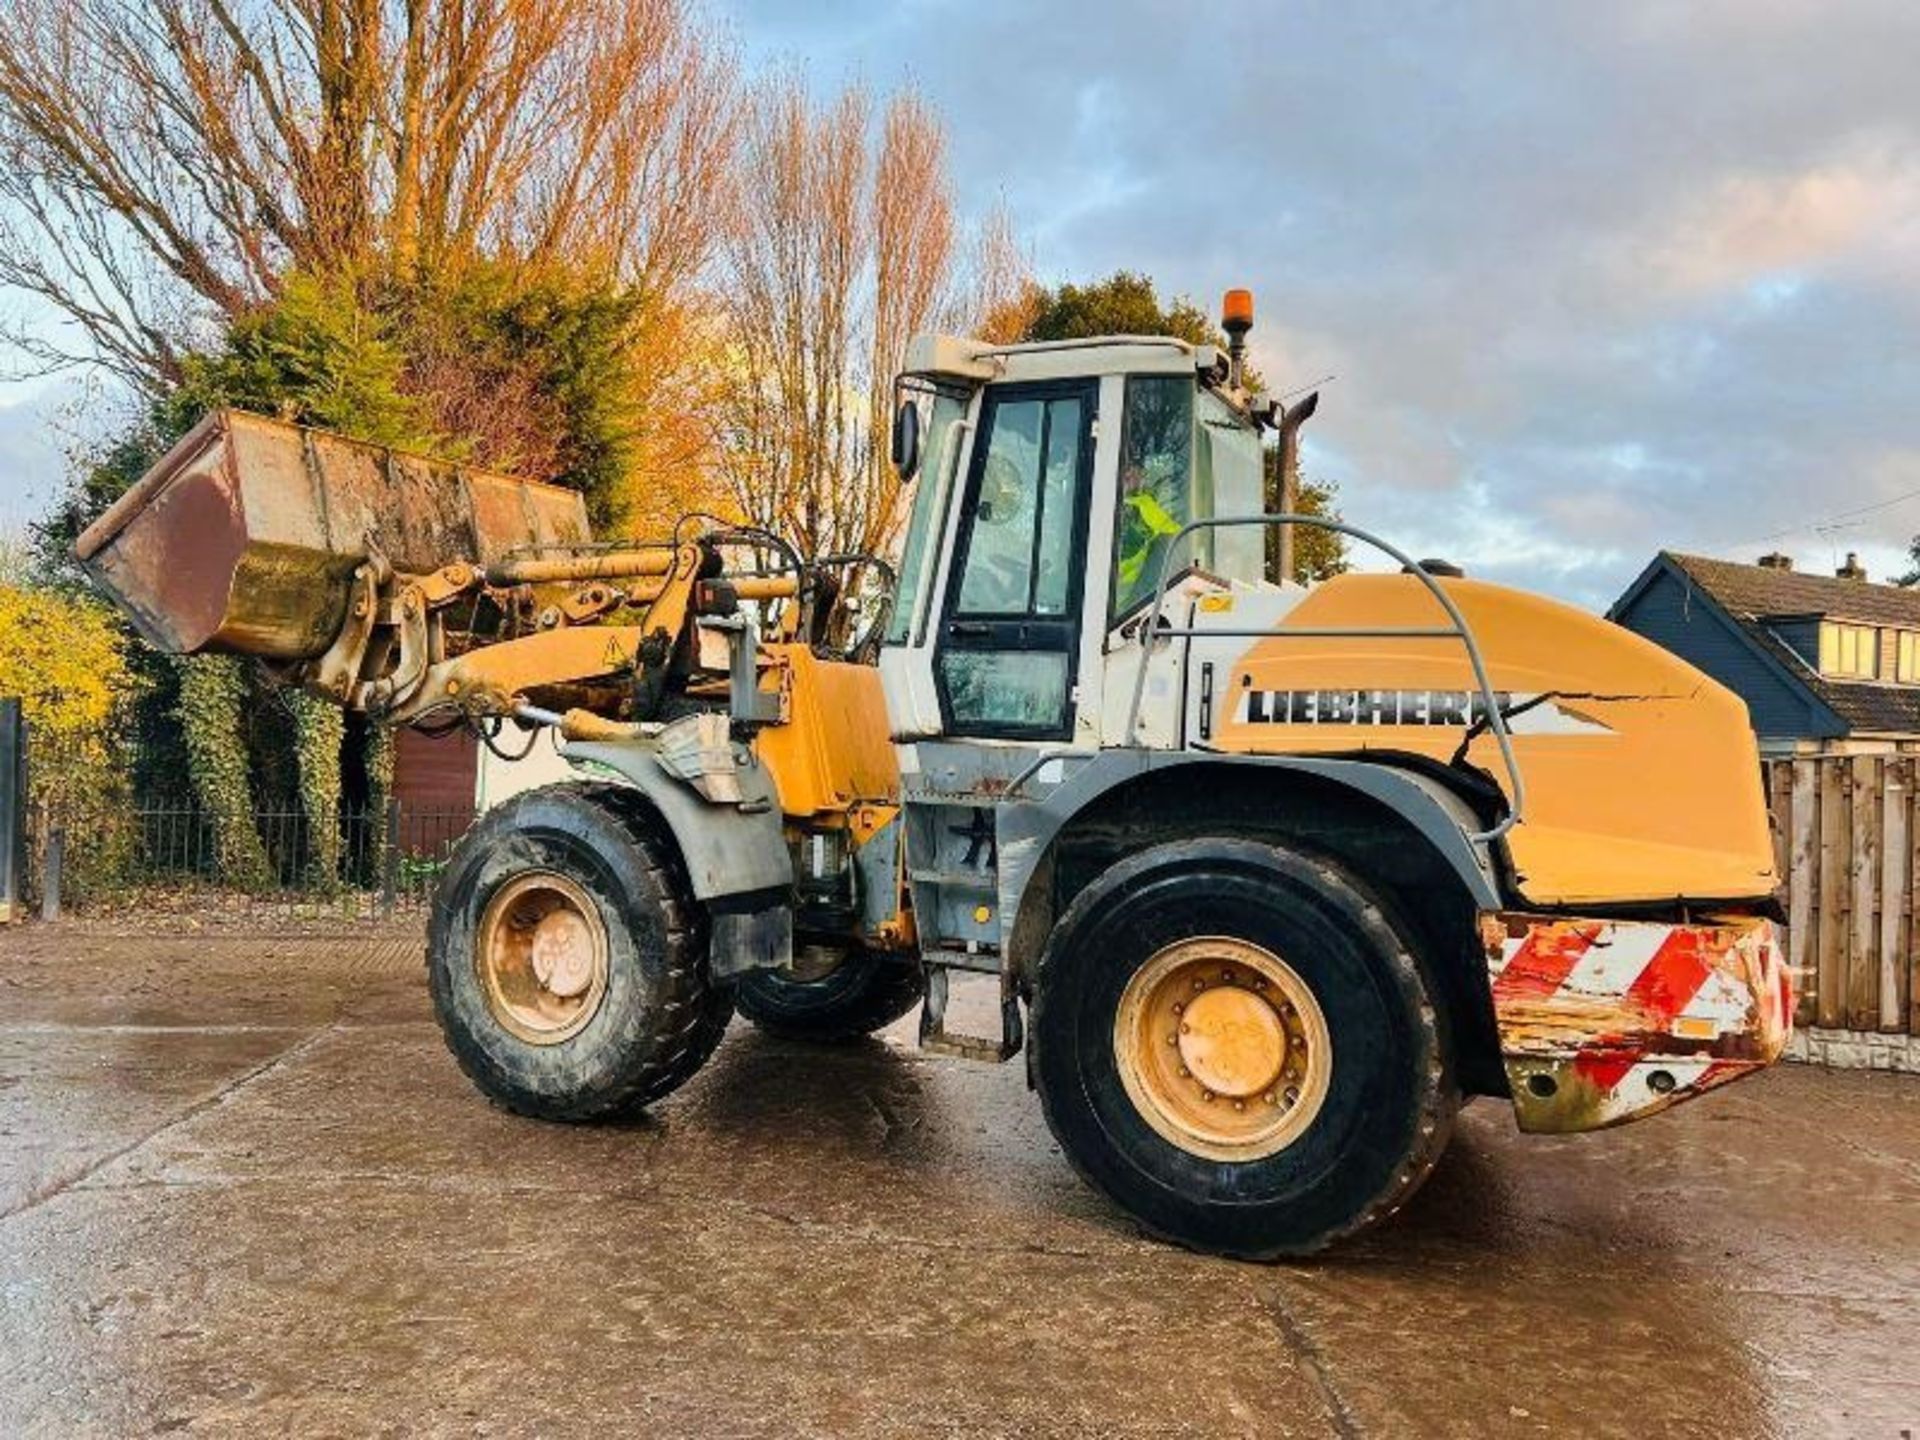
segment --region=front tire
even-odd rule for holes
[[[1444,1148],[1458,1100],[1433,992],[1403,934],[1357,878],[1331,862],[1249,840],[1201,839],[1158,845],[1108,870],[1074,900],[1053,933],[1038,975],[1032,1014],[1035,1080],[1050,1127],[1075,1169],[1153,1233],[1194,1249],[1257,1260],[1310,1253],[1392,1214],[1424,1180]]]
[[[523,793],[488,812],[459,845],[439,882],[429,928],[428,964],[431,995],[444,1037],[461,1068],[488,1098],[516,1113],[552,1120],[584,1121],[629,1111],[664,1096],[691,1077],[712,1054],[731,1015],[731,991],[709,980],[704,917],[689,893],[675,855],[641,803],[615,786],[557,785]]]

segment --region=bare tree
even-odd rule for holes
[[[450,276],[479,257],[540,266],[559,261],[616,276],[658,299],[661,318],[709,258],[736,104],[730,64],[677,0],[14,0],[0,48],[0,282],[39,296],[78,325],[92,353],[74,354],[40,336],[14,337],[46,364],[96,358],[146,388],[172,380],[199,327],[230,319],[272,296],[289,269],[366,278]]]
[[[733,224],[723,245],[724,384],[717,406],[722,474],[741,512],[789,535],[810,553],[883,550],[893,529],[897,483],[886,458],[891,382],[912,334],[937,327],[967,329],[1020,288],[1025,277],[1003,216],[991,219],[981,249],[991,264],[967,265],[956,220],[940,122],[920,98],[908,92],[891,99],[877,122],[867,93],[851,88],[825,106],[816,105],[799,76],[782,75],[753,95],[743,135]]]
[[[1020,342],[1033,319],[1043,292],[1033,279],[1030,256],[1021,248],[1010,214],[1002,207],[989,212],[982,223],[975,244],[968,298],[958,323],[983,339],[995,344],[1010,344]]]

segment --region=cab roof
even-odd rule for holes
[[[1219,362],[1219,351],[1214,346],[1197,346],[1170,336],[1126,335],[996,346],[980,340],[941,334],[916,335],[907,349],[905,374],[970,383],[1040,380],[1123,373],[1190,373],[1213,370]]]

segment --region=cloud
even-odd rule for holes
[[[1642,251],[1628,254],[1645,296],[1666,301],[1726,294],[1743,289],[1757,304],[1770,309],[1799,297],[1809,273],[1840,273],[1911,296],[1920,284],[1920,156],[1873,142],[1850,154],[1787,173],[1729,175],[1670,219]]]
[[[56,410],[72,398],[63,386],[43,382],[35,385],[16,384],[0,386],[0,535],[17,535],[44,512],[60,487],[67,467],[55,417]]]
[[[1920,524],[1920,498],[1821,528],[1824,518],[1901,496],[1920,433],[1920,105],[1910,58],[1920,51],[1920,9],[1903,0],[1862,0],[1844,7],[1784,0],[1543,6],[1481,0],[1447,7],[1313,2],[1220,9],[1147,3],[923,3],[875,22],[763,0],[736,0],[740,31],[810,60],[822,84],[855,72],[876,86],[917,82],[947,115],[958,181],[969,204],[1010,203],[1047,281],[1135,268],[1207,304],[1228,284],[1252,283],[1262,303],[1254,353],[1268,379],[1285,385],[1337,374],[1308,436],[1307,463],[1340,482],[1347,515],[1409,545],[1591,604],[1605,604],[1661,546],[1747,555],[1760,534],[1823,565],[1837,544],[1889,566]]]

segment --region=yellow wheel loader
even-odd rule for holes
[[[923,1047],[991,1062],[1021,1055],[1061,1149],[1082,1175],[1158,1236],[1246,1258],[1308,1253],[1394,1212],[1436,1164],[1463,1095],[1509,1096],[1522,1130],[1569,1133],[1640,1118],[1769,1064],[1787,1042],[1791,1010],[1756,747],[1740,700],[1676,658],[1595,616],[1412,558],[1355,527],[1332,525],[1379,564],[1304,588],[1268,574],[1269,531],[1330,522],[1262,511],[1263,431],[1299,415],[1241,385],[1242,314],[1228,352],[1154,336],[1000,347],[942,335],[915,340],[898,386],[892,448],[912,502],[900,556],[804,556],[775,534],[696,517],[656,544],[594,542],[577,496],[231,413],[213,414],[79,540],[78,558],[157,646],[255,655],[278,676],[391,725],[552,728],[579,779],[523,793],[487,812],[449,860],[433,904],[428,961],[433,999],[453,1055],[488,1097],[532,1117],[585,1121],[660,1099],[699,1070],[735,1012],[784,1035],[830,1041],[871,1032],[919,1007]],[[998,980],[998,1032],[959,1034],[946,1002],[956,972]]]

